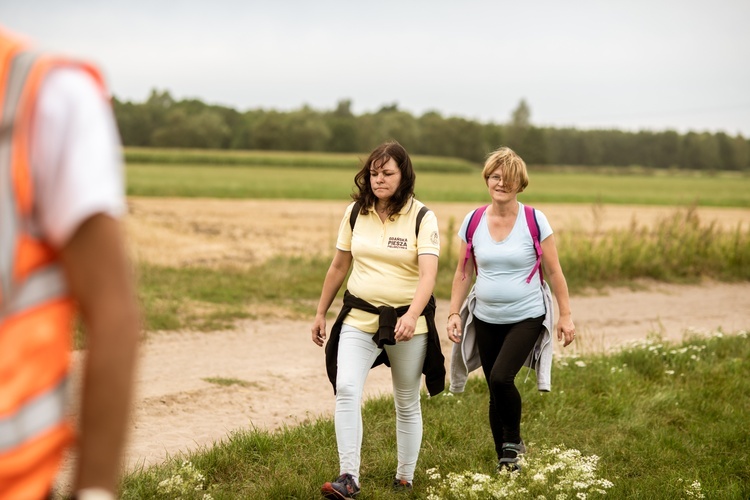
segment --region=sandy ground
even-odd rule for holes
[[[330,415],[334,407],[334,395],[325,374],[323,350],[310,341],[310,320],[257,320],[240,322],[233,331],[201,332],[155,332],[142,344],[135,405],[125,462],[128,468],[162,462],[166,457],[213,444],[235,429],[259,428],[272,430],[322,415]],[[277,252],[299,255],[313,253],[330,254],[346,202],[201,200],[130,198],[127,225],[133,259],[176,265],[249,265],[260,262]],[[568,354],[607,350],[657,332],[667,339],[680,340],[686,331],[710,331],[720,328],[727,332],[750,329],[750,284],[710,283],[686,286],[647,283],[642,290],[616,289],[571,299],[578,336],[576,343],[563,351]],[[634,219],[642,226],[674,212],[674,208],[615,206],[538,205],[548,216],[555,229],[578,227],[603,229],[629,226]],[[731,226],[750,224],[750,209],[700,209],[701,219]],[[444,233],[453,218],[457,226],[474,204],[444,204],[433,205]],[[365,392],[371,396],[390,390],[390,372],[383,367],[371,370]],[[220,386],[205,380],[214,377],[245,381],[243,385]],[[438,302],[437,325],[445,325],[448,312],[447,302]],[[450,355],[451,343],[445,338],[443,344],[447,366]],[[82,354],[77,355],[74,364],[78,368]]]

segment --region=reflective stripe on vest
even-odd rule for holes
[[[18,211],[12,175],[12,161],[13,139],[11,131],[15,121],[24,85],[38,54],[31,52],[22,52],[13,58],[6,80],[6,94],[3,100],[2,116],[0,118],[0,191],[0,325],[5,317],[64,295],[66,291],[65,281],[59,266],[51,265],[38,269],[19,283],[14,283],[14,268],[16,247],[20,231],[30,231],[30,225]]]
[[[30,275],[22,284],[15,286],[7,302],[3,302],[0,312],[0,323],[8,317],[46,302],[65,296],[67,292],[67,286],[62,271],[58,265],[50,265],[42,268]]]
[[[13,128],[24,84],[33,64],[35,58],[33,53],[25,52],[15,56],[9,65],[6,80],[6,92],[3,98],[2,114],[0,118],[0,293],[0,311],[4,311],[6,305],[12,296],[14,262],[20,221],[17,213],[16,198],[12,174]],[[6,316],[0,312],[0,317]]]
[[[22,127],[30,127],[31,99],[36,99],[35,90],[27,86],[39,57],[38,53],[19,50],[14,47],[0,55],[0,76],[0,89],[4,89],[4,95],[0,96],[0,335],[9,334],[4,328],[14,316],[34,310],[30,314],[45,314],[45,307],[53,301],[67,297],[66,281],[59,265],[40,263],[19,277],[16,272],[19,240],[23,237],[37,237],[32,228],[31,214],[22,209],[14,175],[18,175],[20,169],[29,169],[27,151],[19,155],[19,144],[27,145],[17,140],[17,134],[28,132]],[[28,441],[58,426],[64,420],[66,375],[61,381],[39,393],[32,393],[9,413],[0,416],[0,453],[11,451]],[[60,324],[60,335],[69,334],[69,325]]]
[[[31,400],[13,415],[0,419],[0,453],[16,447],[28,440],[59,424],[64,417],[66,390],[66,380],[55,387]]]

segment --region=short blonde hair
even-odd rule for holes
[[[504,185],[518,193],[523,192],[528,185],[529,181],[526,164],[522,158],[510,148],[506,147],[501,147],[489,154],[485,162],[482,174],[486,184],[491,175],[498,169],[503,179]]]

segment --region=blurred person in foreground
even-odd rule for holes
[[[72,494],[79,500],[103,500],[115,498],[119,480],[120,460],[126,436],[139,331],[139,321],[132,279],[118,219],[125,211],[121,149],[111,105],[99,72],[88,64],[35,50],[26,39],[0,28],[0,498],[30,500],[54,497],[53,486],[67,448],[75,441],[73,426],[66,418],[66,398],[74,320],[79,311],[87,337],[87,352],[83,367],[76,463]]]
[[[482,173],[492,203],[467,214],[458,233],[462,241],[459,252],[460,259],[453,280],[447,329],[448,338],[454,342],[451,366],[451,392],[462,392],[469,372],[481,366],[489,389],[489,419],[498,461],[497,469],[514,471],[520,469],[519,456],[526,451],[520,432],[522,408],[521,396],[515,385],[515,378],[524,364],[536,371],[538,390],[549,391],[553,348],[551,336],[553,331],[565,347],[575,339],[575,329],[571,316],[567,283],[560,265],[552,229],[544,213],[519,203],[516,196],[527,187],[529,180],[525,162],[511,148],[503,147],[488,155]],[[551,292],[544,275],[552,287],[559,310],[559,318],[555,327]],[[466,276],[473,276],[475,271],[477,275],[475,284]]]
[[[392,488],[397,491],[411,491],[422,438],[422,417],[420,401],[421,374],[425,374],[429,395],[440,393],[445,387],[444,361],[434,320],[435,304],[432,294],[438,269],[439,243],[438,223],[435,215],[414,197],[415,174],[408,154],[400,144],[388,141],[375,149],[355,177],[357,190],[341,221],[334,258],[325,278],[312,330],[312,341],[322,347],[326,338],[326,314],[351,267],[342,309],[333,326],[325,349],[327,370],[336,395],[335,424],[340,466],[338,479],[323,485],[320,492],[326,497],[334,499],[351,498],[358,494],[362,438],[361,400],[366,377],[372,367],[383,362],[391,366],[396,414],[398,466]]]

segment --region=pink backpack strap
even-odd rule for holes
[[[475,272],[477,271],[476,262],[473,251],[473,245],[472,243],[474,234],[484,213],[489,205],[485,205],[474,210],[470,218],[465,234],[467,245],[463,263],[463,279],[466,279],[465,268],[469,258],[471,257],[475,268]]]
[[[525,216],[529,231],[532,237],[537,258],[536,262],[531,272],[527,278],[526,282],[529,284],[533,276],[538,270],[540,279],[543,283],[543,271],[541,265],[541,261],[543,253],[540,241],[540,231],[534,208],[530,206],[524,205]]]

